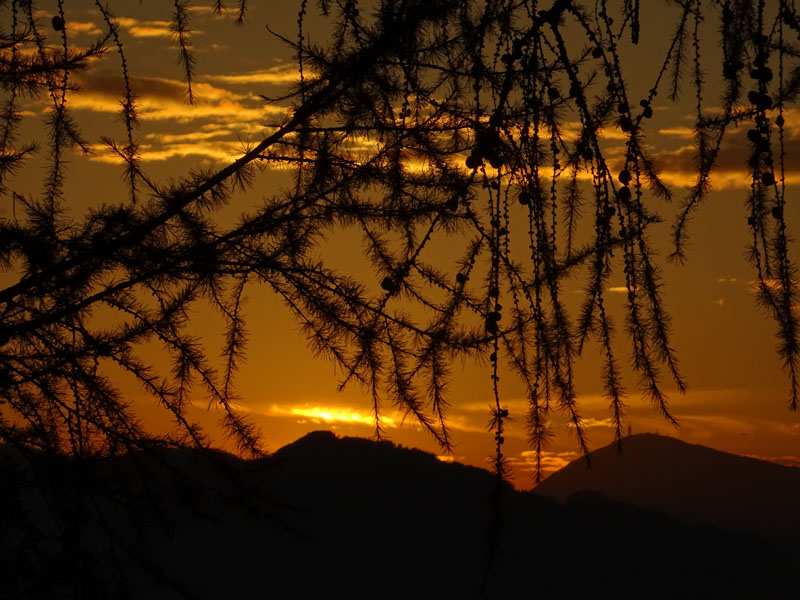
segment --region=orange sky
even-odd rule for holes
[[[629,420],[633,433],[656,431],[725,450],[800,465],[800,416],[787,411],[787,382],[775,353],[774,325],[755,305],[751,286],[754,275],[743,254],[749,235],[743,206],[748,180],[741,175],[747,156],[743,127],[722,150],[719,173],[711,180],[716,190],[693,223],[688,265],[665,264],[666,302],[674,320],[674,341],[691,391],[684,397],[672,394],[672,408],[682,427],[673,429],[636,395],[635,380],[629,376]],[[247,26],[238,29],[230,16],[215,17],[209,9],[211,1],[197,1],[193,15],[194,45],[197,61],[196,105],[188,105],[168,26],[171,3],[114,2],[136,90],[141,98],[142,125],[136,134],[143,145],[144,168],[156,181],[181,177],[196,165],[225,164],[247,143],[260,140],[285,113],[283,106],[265,105],[259,95],[277,96],[298,77],[285,47],[266,32],[265,23],[293,40],[296,13],[277,14],[275,2],[251,2]],[[272,450],[313,429],[332,428],[339,434],[369,436],[372,432],[369,400],[355,387],[336,393],[338,379],[330,364],[314,359],[290,313],[270,291],[251,287],[247,305],[250,329],[248,359],[237,380],[242,410],[255,416]],[[111,51],[81,78],[82,91],[67,100],[94,149],[90,156],[74,155],[65,193],[76,216],[87,206],[114,202],[125,193],[115,161],[100,141],[101,134],[124,140],[124,130],[116,118],[122,86],[117,55]],[[455,459],[483,467],[493,447],[491,434],[485,430],[492,393],[487,364],[466,364],[453,371],[450,418],[456,439]],[[646,139],[656,150],[665,181],[673,185],[678,198],[691,173],[691,95],[687,105],[659,102]],[[599,362],[591,345],[578,367],[579,398],[594,448],[612,441],[608,407],[600,395]],[[506,452],[520,488],[530,485],[531,457],[525,442],[523,389],[510,374],[501,372],[503,398],[516,422],[509,429]],[[86,44],[96,37],[102,24],[91,2],[68,2],[68,31],[73,44]],[[231,214],[248,208],[289,181],[287,173],[268,169],[257,178],[253,190],[236,198]],[[359,244],[344,233],[320,249],[320,254],[362,273],[365,268]],[[386,431],[395,442],[438,451],[430,438],[387,408]],[[800,180],[800,111],[787,111],[789,182]],[[563,424],[546,456],[546,466],[556,468],[577,456],[574,438]],[[209,310],[198,306],[195,326],[213,355],[222,337]],[[658,27],[636,55],[628,55],[632,69],[649,75],[657,65],[640,64],[660,42]],[[40,138],[43,102],[32,102],[22,128],[23,138]],[[16,188],[26,193],[38,192],[40,161],[34,160],[17,177]],[[620,315],[624,295],[614,293],[623,280],[608,289],[609,311]],[[668,252],[669,218],[653,235],[664,256]],[[800,224],[800,209],[791,197],[785,213],[788,224]],[[575,279],[564,284],[565,299],[573,292],[577,308],[583,283]],[[142,414],[160,424],[155,408],[142,398]],[[215,411],[198,397],[198,419]],[[708,69],[714,71],[714,39],[708,40]],[[42,18],[47,19],[56,2],[41,2]],[[0,197],[3,216],[11,214],[11,199]],[[621,131],[607,131],[604,139],[613,146]],[[626,339],[616,341],[621,359],[627,355]],[[654,27],[663,15],[655,14],[641,28]],[[664,205],[660,211],[668,218],[674,209]],[[141,395],[133,386],[128,393],[137,398]],[[795,243],[791,256],[799,259]]]

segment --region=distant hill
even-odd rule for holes
[[[615,443],[590,453],[591,468],[587,469],[585,457],[579,458],[553,474],[535,488],[536,492],[565,501],[576,492],[589,490],[600,493],[612,500],[667,513],[687,523],[709,523],[725,529],[751,531],[786,543],[787,547],[796,549],[800,533],[800,469],[727,453],[699,445],[689,444],[674,438],[650,434],[640,434],[624,438],[624,452],[619,453]]]
[[[688,597],[722,597],[733,597],[745,591],[762,596],[795,583],[785,555],[752,536],[680,524],[669,516],[609,501],[599,494],[578,494],[566,505],[539,495],[503,486],[500,531],[485,593],[480,592],[488,562],[494,514],[489,503],[495,490],[493,475],[482,469],[440,462],[432,454],[359,438],[340,438],[329,432],[314,432],[283,448],[267,460],[245,461],[220,453],[201,455],[185,450],[168,450],[104,461],[63,463],[53,470],[55,491],[66,492],[66,509],[60,518],[68,535],[56,535],[58,518],[34,490],[24,492],[24,507],[12,506],[13,494],[4,493],[4,515],[16,510],[11,526],[0,531],[4,591],[14,597],[115,597],[120,581],[129,589],[131,598],[241,598],[423,598],[594,597],[613,592],[615,597]],[[81,498],[88,522],[77,535],[74,519],[76,497]],[[31,518],[40,532],[54,536],[32,543]],[[47,586],[55,577],[64,596],[54,595]],[[73,482],[84,486],[76,494]]]

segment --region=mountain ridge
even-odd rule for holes
[[[686,523],[715,525],[724,529],[750,531],[785,544],[800,537],[800,468],[733,454],[655,434],[639,434],[624,438],[622,453],[618,452],[614,443],[590,453],[591,468],[587,469],[586,458],[581,457],[551,475],[535,488],[535,492],[553,497],[563,502],[576,492],[591,491],[602,494],[611,500],[667,513]]]
[[[68,490],[67,501],[74,497],[70,481],[94,486],[81,489],[79,494],[104,514],[80,524],[84,556],[78,561],[100,581],[125,585],[131,598],[178,598],[177,588],[196,598],[247,597],[267,590],[276,597],[339,597],[431,598],[470,597],[501,598],[533,592],[571,597],[617,591],[623,581],[631,590],[656,589],[650,597],[677,597],[688,588],[706,595],[746,590],[752,593],[783,590],[792,570],[783,553],[753,536],[682,524],[668,515],[614,502],[600,495],[574,494],[566,504],[532,492],[520,492],[505,484],[497,497],[494,476],[484,469],[440,461],[430,453],[360,438],[338,437],[330,432],[314,432],[276,451],[268,460],[245,461],[228,455],[169,449],[149,455],[126,456],[87,463],[67,461],[57,467],[57,490]],[[27,597],[71,557],[68,537],[54,546],[53,531],[59,515],[46,512],[52,504],[36,499],[37,489],[25,491],[27,506],[38,505],[43,514],[27,514],[43,535],[37,562],[27,560],[30,544],[19,546],[20,528],[0,529],[0,548],[9,560],[0,564],[12,595]],[[157,488],[133,476],[150,468],[159,481]],[[127,476],[135,493],[147,492],[151,499],[125,497]],[[492,501],[499,502],[500,513],[493,512]],[[137,553],[119,553],[122,545]]]

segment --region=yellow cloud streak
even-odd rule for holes
[[[775,291],[779,291],[783,289],[783,282],[779,279],[770,278],[772,279],[764,279],[763,281],[753,280],[748,282],[751,292],[759,292],[763,287]],[[789,283],[792,288],[798,288],[798,282],[794,280],[790,280]]]
[[[229,128],[235,127],[229,122],[233,116],[240,122],[261,122],[268,115],[284,115],[286,108],[270,105],[265,105],[252,109],[241,102],[249,97],[206,83],[197,83],[193,88],[197,101],[190,105],[185,102],[185,84],[168,78],[132,78],[134,91],[140,96],[137,106],[141,118],[147,120],[171,120],[186,122],[198,119],[218,118],[225,120]],[[120,100],[123,87],[121,79],[117,76],[104,73],[94,73],[81,82],[81,91],[69,94],[68,103],[73,108],[108,113],[118,113],[120,109]]]
[[[175,101],[165,101],[142,99],[138,106],[141,119],[162,121],[171,120],[182,122],[188,122],[193,120],[211,118],[220,118],[228,120],[233,116],[242,121],[260,121],[270,114],[283,114],[284,109],[276,107],[248,108],[235,101],[222,101],[214,104],[198,103],[190,105]],[[101,96],[87,95],[71,96],[69,104],[73,109],[81,109],[95,112],[114,113],[119,113],[119,100]]]
[[[574,451],[556,452],[542,451],[541,460],[542,467],[545,472],[557,471],[567,465],[580,455]],[[533,472],[536,468],[536,455],[535,451],[522,451],[518,457],[509,457],[508,460],[513,469],[524,472]]]
[[[68,21],[66,27],[67,34],[71,36],[86,35],[98,35],[102,33],[102,31],[95,23],[91,22]]]
[[[198,156],[225,161],[232,160],[242,153],[241,142],[219,141],[213,143],[205,142],[171,144],[162,148],[155,148],[149,145],[140,145],[141,159],[145,161],[160,161],[190,156]],[[89,157],[89,161],[113,164],[123,164],[123,159],[103,144],[94,144],[89,147],[93,153]]]
[[[375,426],[375,419],[373,414],[351,408],[324,406],[301,406],[285,408],[274,404],[269,414],[277,416],[288,416],[309,419],[316,422],[335,423],[341,423],[355,425]],[[381,425],[394,428],[398,427],[398,420],[388,416],[380,416]]]
[[[198,14],[211,16],[214,18],[235,18],[238,14],[238,10],[231,7],[221,7],[219,11],[216,10],[214,6],[203,5],[205,6],[187,6],[188,10]]]
[[[277,84],[292,83],[299,80],[299,73],[296,68],[289,68],[281,67],[281,68],[264,71],[257,71],[249,73],[230,75],[209,75],[204,78],[208,80],[229,84],[245,84],[260,83]]]
[[[173,104],[162,104],[158,109],[146,102],[142,102],[140,113],[142,118],[155,121],[165,121],[170,120],[185,123],[199,119],[228,118],[233,114],[238,118],[251,122],[262,122],[268,114],[275,114],[269,110],[245,108],[238,103],[226,102],[215,105],[203,105],[185,106],[177,103]],[[89,99],[85,98],[70,103],[72,108],[88,110],[98,112],[114,113],[118,112],[118,105],[103,99]]]
[[[133,18],[125,17],[119,17],[116,21],[121,26],[133,37],[141,38],[156,37],[172,37],[173,33],[170,28],[170,23],[167,21],[141,21]],[[193,31],[194,35],[199,32]]]
[[[317,404],[299,404],[295,406],[279,405],[275,404],[268,408],[255,408],[242,405],[239,409],[251,412],[276,417],[293,417],[321,423],[337,423],[368,426],[374,429],[375,419],[373,412],[349,406]],[[452,430],[468,432],[484,432],[485,428],[482,423],[473,425],[467,418],[459,415],[451,415],[448,419],[448,427]],[[380,421],[382,427],[398,428],[403,425],[405,420],[401,412],[395,410],[380,412]],[[413,420],[409,420],[406,425],[415,429],[421,429],[420,425]]]
[[[695,131],[689,127],[677,126],[678,127],[662,128],[658,130],[658,134],[679,137],[687,139],[693,138],[695,134]]]

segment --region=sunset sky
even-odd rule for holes
[[[632,433],[657,432],[722,450],[800,466],[800,414],[788,411],[788,382],[775,351],[775,325],[756,305],[752,287],[755,275],[744,254],[750,234],[743,206],[750,180],[746,177],[746,124],[729,136],[712,182],[715,191],[692,223],[688,264],[681,266],[663,261],[666,305],[673,318],[673,341],[690,387],[686,396],[670,393],[671,407],[681,427],[672,427],[638,396],[635,378],[628,372],[628,420]],[[141,125],[135,134],[143,146],[143,168],[157,182],[180,178],[198,166],[225,165],[250,143],[259,142],[286,114],[286,104],[264,102],[262,96],[279,97],[299,77],[289,49],[265,28],[296,39],[296,3],[250,2],[245,27],[236,27],[233,12],[214,16],[210,0],[196,1],[192,10],[193,44],[196,60],[195,105],[189,105],[169,22],[172,2],[114,2],[135,91],[140,97]],[[371,436],[373,428],[370,401],[355,385],[337,393],[338,375],[330,363],[314,358],[290,313],[268,288],[251,287],[246,305],[249,322],[248,358],[237,379],[242,410],[253,415],[272,451],[314,429],[332,429],[340,435]],[[118,162],[101,140],[104,134],[124,143],[125,131],[117,116],[122,89],[118,55],[111,51],[79,78],[80,91],[67,98],[85,137],[92,142],[92,154],[72,156],[65,192],[76,220],[87,207],[116,202],[126,194]],[[492,396],[488,364],[456,364],[450,389],[450,424],[455,435],[455,460],[484,467],[493,448],[493,435],[486,430]],[[685,98],[677,105],[659,97],[647,136],[665,181],[673,186],[677,201],[692,181],[692,93],[689,87]],[[596,346],[589,345],[577,367],[578,397],[595,448],[611,442],[613,435],[607,401],[602,399]],[[525,391],[509,372],[501,372],[502,397],[514,420],[508,431],[506,452],[518,487],[531,486],[532,454],[525,441]],[[643,43],[636,53],[623,54],[628,73],[640,72],[645,90],[663,55],[664,21],[674,18],[674,9],[642,3]],[[72,44],[85,45],[98,37],[104,24],[89,1],[67,3],[67,30]],[[385,430],[394,442],[438,452],[435,441],[386,405]],[[236,196],[234,212],[246,210],[291,181],[287,172],[265,169],[249,192]],[[786,111],[788,183],[800,184],[800,111]],[[576,443],[565,424],[557,421],[557,434],[545,457],[549,469],[559,468],[577,456]],[[359,262],[360,242],[344,234],[319,250],[337,265]],[[214,356],[222,338],[210,309],[198,307],[194,327]],[[21,138],[44,140],[41,119],[46,103],[42,97],[27,105]],[[647,196],[667,219],[653,230],[653,239],[664,260],[669,250],[669,226],[676,207]],[[18,174],[14,188],[31,196],[39,192],[42,159],[35,158]],[[704,58],[709,75],[708,99],[716,97],[719,83],[716,37],[709,37]],[[141,415],[156,427],[167,426],[157,408],[134,386],[126,392],[141,400]],[[620,316],[625,297],[623,279],[608,289],[609,312]],[[797,234],[800,212],[794,190],[787,192],[786,220]],[[215,409],[198,397],[196,417],[213,429]],[[573,310],[578,307],[584,282],[575,278],[564,283],[564,297],[574,294]],[[57,2],[40,2],[42,28],[52,35],[49,22]],[[0,210],[5,218],[14,210],[10,196],[0,197]],[[621,359],[627,359],[629,343],[621,334],[616,345]],[[310,27],[310,40],[324,44],[323,30]],[[603,138],[610,144],[623,137],[622,131],[606,131]],[[799,261],[798,245],[792,245],[791,256]]]

